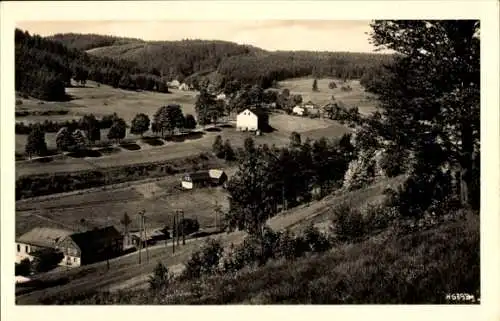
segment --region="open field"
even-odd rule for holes
[[[211,152],[212,144],[217,135],[221,135],[224,140],[229,139],[234,148],[242,146],[246,137],[254,137],[256,144],[264,144],[280,146],[288,144],[291,131],[301,132],[303,140],[307,137],[315,139],[325,136],[329,138],[339,137],[350,130],[346,127],[341,125],[334,121],[319,119],[311,119],[281,114],[273,114],[270,118],[270,124],[274,127],[275,131],[258,136],[248,132],[239,132],[233,127],[202,131],[180,141],[167,141],[161,140],[163,145],[159,146],[151,146],[138,139],[137,143],[141,149],[135,150],[130,150],[120,147],[116,152],[98,157],[75,158],[67,156],[58,156],[45,162],[24,160],[16,162],[16,177],[26,175],[84,170],[88,169],[129,165],[138,163],[162,161],[191,156],[204,152]],[[16,148],[24,149],[22,138],[25,142],[26,136],[16,135]],[[46,134],[48,147],[55,147],[55,134]]]
[[[171,93],[162,93],[146,91],[136,91],[124,90],[105,85],[97,86],[96,82],[88,81],[85,87],[72,87],[66,88],[66,92],[74,99],[68,102],[41,102],[35,99],[31,99],[17,98],[23,102],[15,107],[17,111],[69,110],[68,115],[62,115],[64,119],[78,119],[83,115],[92,113],[97,117],[101,117],[115,112],[128,123],[132,120],[137,113],[146,113],[151,119],[157,109],[164,105],[171,104],[177,104],[181,105],[185,114],[190,113],[195,116],[194,108],[197,92],[191,91],[182,91],[170,89]],[[55,116],[28,116],[26,117],[18,117],[15,121],[22,121],[26,123],[42,121],[46,119],[51,119]]]
[[[349,107],[358,106],[360,113],[365,114],[375,111],[375,101],[369,94],[365,92],[364,88],[360,85],[358,80],[351,80],[346,83],[352,87],[352,91],[344,92],[339,88],[343,85],[343,80],[329,78],[317,79],[317,81],[319,92],[313,92],[312,90],[313,78],[308,77],[302,78],[291,79],[279,82],[279,89],[288,88],[291,94],[301,94],[304,102],[311,101],[316,104],[323,106],[331,101],[332,94],[334,95],[336,100],[342,102]],[[329,90],[328,85],[331,81],[335,81],[337,88]]]
[[[138,252],[114,259],[110,263],[111,270],[106,271],[106,263],[102,262],[65,271],[58,272],[54,271],[39,276],[41,280],[55,280],[68,277],[67,284],[54,286],[50,288],[21,295],[16,298],[18,304],[36,304],[39,300],[55,295],[62,295],[72,293],[80,293],[92,290],[107,290],[115,288],[121,288],[125,284],[129,283],[138,288],[145,283],[147,275],[151,273],[159,260],[168,266],[176,266],[180,264],[184,264],[193,252],[205,244],[207,238],[192,239],[183,246],[177,248],[175,255],[162,244],[149,249],[150,263],[137,264]],[[326,198],[320,202],[313,203],[309,206],[304,206],[284,212],[268,221],[268,225],[274,229],[279,230],[291,227],[303,226],[317,217],[322,217],[321,221],[324,221],[327,210],[343,201],[351,201],[355,206],[360,206],[366,202],[378,199],[383,191],[383,187],[400,183],[401,177],[394,179],[390,179],[368,188],[351,192],[338,196],[333,196]],[[242,242],[246,234],[242,232],[233,232],[231,233],[224,233],[217,236],[225,247]]]
[[[97,226],[115,225],[118,229],[122,227],[120,221],[125,213],[129,214],[133,220],[131,227],[136,229],[137,221],[134,216],[142,209],[146,210],[148,227],[161,228],[167,225],[171,225],[171,215],[178,209],[184,209],[185,217],[192,218],[197,218],[201,226],[209,226],[214,224],[214,210],[216,201],[225,210],[228,205],[226,193],[222,188],[206,188],[187,191],[179,190],[181,175],[175,175],[161,178],[153,182],[132,184],[123,187],[106,190],[96,189],[78,194],[71,193],[65,196],[31,200],[27,199],[16,204],[16,235],[21,235],[36,226],[55,226],[76,230],[88,229]],[[234,171],[227,171],[230,176]]]

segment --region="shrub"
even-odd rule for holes
[[[165,266],[159,261],[153,273],[150,277],[148,281],[150,286],[150,289],[155,291],[162,290],[168,288],[171,278],[167,267]]]
[[[191,257],[186,264],[183,272],[180,279],[186,279],[190,280],[198,278],[202,275],[209,275],[214,274],[217,270],[222,256],[223,250],[220,241],[211,239],[207,243],[202,249],[193,253]]]
[[[314,252],[323,252],[329,249],[331,245],[328,239],[311,223],[305,230],[303,233],[303,239],[305,243],[308,247],[309,251]]]
[[[345,203],[339,205],[333,209],[333,215],[334,229],[337,239],[341,241],[354,241],[356,240],[365,234],[365,222],[362,213],[358,210]]]
[[[15,274],[16,276],[19,275],[25,276],[30,275],[31,269],[31,264],[30,260],[26,258],[27,259],[23,259],[20,263],[16,263],[15,266]]]
[[[32,268],[34,272],[46,272],[54,268],[61,262],[64,257],[63,253],[57,250],[49,249],[41,249],[30,254],[35,258],[31,261]]]

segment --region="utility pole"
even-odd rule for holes
[[[142,244],[142,219],[139,215],[139,264],[141,264],[141,260]]]
[[[144,209],[141,211],[142,215],[143,225],[143,229],[145,244],[147,259],[148,264],[149,262],[149,254],[147,238],[145,225],[146,219],[145,215],[145,211]]]
[[[177,246],[179,246],[180,237],[179,236],[179,225],[180,221],[179,216],[179,210],[177,210],[176,212],[175,210],[175,215],[177,218],[177,225],[175,231],[175,235],[177,238]]]
[[[185,235],[184,224],[185,226],[184,222],[185,224],[184,217],[184,212],[183,210],[179,210],[181,211],[182,221],[182,227],[181,225],[182,233],[182,241],[184,246],[186,244]]]
[[[172,236],[172,252],[174,255],[175,251],[175,236],[174,232],[176,231],[176,214],[174,214],[173,219]]]

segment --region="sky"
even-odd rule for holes
[[[222,40],[251,45],[268,50],[295,50],[328,51],[373,52],[374,46],[370,44],[368,32],[370,32],[369,21],[357,20],[344,21],[336,20],[263,20],[261,21],[98,21],[26,21],[17,23],[17,27],[42,36],[52,35],[58,33],[92,33],[137,38],[148,40],[171,40],[194,39]]]

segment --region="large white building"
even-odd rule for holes
[[[31,261],[33,257],[31,253],[44,248],[56,248],[58,242],[69,235],[73,232],[67,230],[43,227],[37,227],[24,234],[17,239],[16,240],[16,262],[18,263],[24,259],[28,258]]]
[[[257,114],[248,109],[246,109],[237,115],[236,124],[237,129],[243,131],[254,131],[258,130],[259,120]]]

